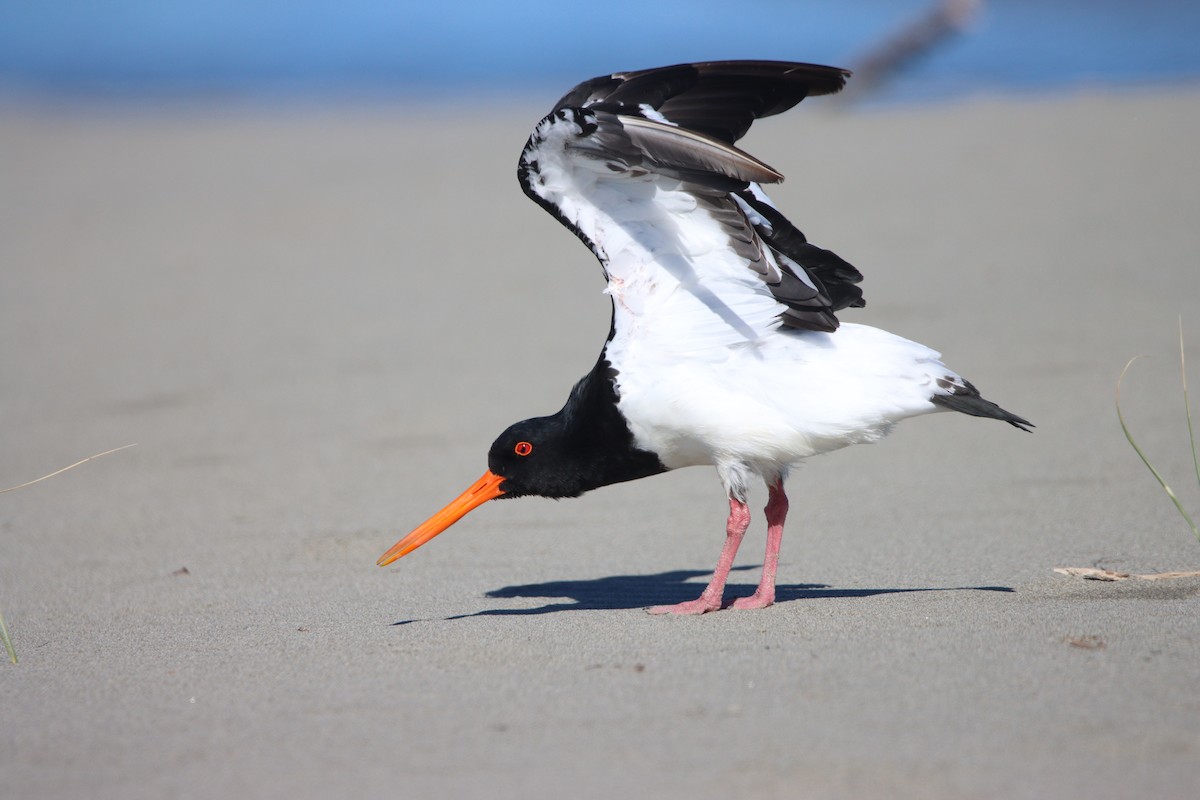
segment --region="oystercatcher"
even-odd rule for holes
[[[850,73],[829,66],[767,61],[729,61],[686,64],[598,77],[575,86],[534,129],[519,158],[518,176],[525,193],[583,241],[600,261],[612,303],[612,322],[596,366],[575,385],[560,412],[515,423],[494,440],[488,455],[488,470],[473,486],[380,557],[381,567],[409,553],[489,499],[527,496],[574,497],[596,488],[692,465],[714,465],[730,501],[725,542],[711,580],[697,600],[648,609],[652,613],[697,614],[720,609],[728,573],[750,520],[746,496],[755,477],[766,482],[767,543],[761,581],[754,595],[734,600],[733,608],[761,608],[773,604],[779,549],[788,503],[783,484],[790,466],[814,455],[882,438],[901,419],[946,409],[1004,421],[1025,431],[1031,423],[982,398],[974,386],[941,363],[937,352],[877,328],[840,322],[836,312],[864,305],[858,270],[832,252],[813,245],[772,203],[760,186],[783,180],[778,171],[733,145],[756,119],[787,111],[806,97],[840,91]]]

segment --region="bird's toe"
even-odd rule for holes
[[[735,609],[761,609],[773,605],[774,601],[774,592],[761,594],[757,592],[755,594],[735,599],[729,607]]]
[[[683,602],[677,604],[653,606],[647,609],[647,613],[658,615],[698,615],[721,609],[720,599],[715,600],[702,596],[696,600]]]

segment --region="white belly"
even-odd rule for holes
[[[761,475],[775,472],[808,457],[850,445],[880,440],[901,419],[939,410],[929,399],[938,378],[954,374],[938,361],[939,354],[921,345],[868,326],[845,324],[835,333],[780,331],[755,343],[732,348],[718,348],[668,360],[656,353],[639,351],[638,342],[612,341],[609,349],[618,373],[619,404],[639,447],[655,452],[668,468],[707,464],[721,465],[742,464]]]

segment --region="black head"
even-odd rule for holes
[[[491,446],[488,457],[489,471],[504,479],[501,485],[505,498],[533,495],[555,498],[574,497],[596,488],[664,472],[665,467],[654,454],[637,448],[626,422],[619,412],[608,362],[602,356],[591,372],[576,384],[563,408],[551,416],[532,418],[516,423],[503,432]]]
[[[590,479],[594,470],[594,461],[575,439],[564,435],[560,419],[556,416],[529,419],[514,424],[504,431],[491,446],[488,456],[489,470],[504,479],[500,486],[504,493],[503,497],[516,497],[532,495],[555,498],[574,497],[600,485]]]
[[[499,436],[491,446],[488,457],[489,471],[504,479],[500,486],[506,498],[533,495],[555,498],[575,497],[599,487],[640,478],[663,472],[665,468],[654,454],[637,449],[623,420],[613,414],[576,415],[569,403],[567,408],[552,416],[528,419],[512,425]]]

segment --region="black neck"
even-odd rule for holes
[[[616,373],[603,353],[591,371],[575,385],[564,407],[555,416],[561,420],[563,436],[577,453],[588,453],[589,466],[585,491],[605,485],[637,479],[664,472],[666,468],[655,454],[637,447],[628,425],[618,408],[618,394],[615,384]]]
[[[593,369],[575,385],[562,409],[553,415],[524,420],[509,427],[493,444],[489,453],[489,470],[505,479],[501,486],[507,498],[533,495],[557,498],[574,497],[601,486],[637,479],[667,470],[655,454],[636,447],[632,434],[617,405],[618,397],[613,378],[615,374],[603,354]]]

